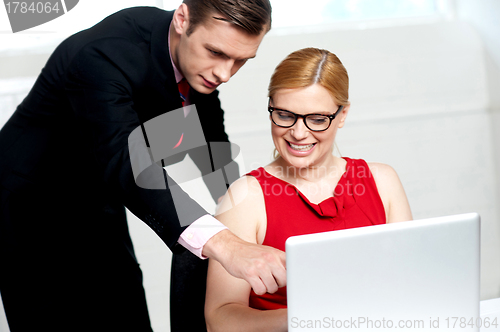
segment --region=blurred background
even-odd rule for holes
[[[500,84],[500,0],[270,0],[273,7],[273,28],[264,39],[256,58],[248,62],[230,82],[220,88],[222,105],[226,115],[225,127],[232,142],[240,146],[241,152],[237,159],[242,174],[271,162],[273,147],[267,110],[267,86],[274,68],[288,53],[304,47],[325,48],[336,54],[344,64],[350,76],[350,99],[352,104],[345,127],[336,135],[340,155],[390,164],[396,169],[405,188],[415,219],[478,211],[482,218],[481,233],[481,300],[500,297]],[[52,51],[67,36],[93,25],[108,15],[121,9],[134,6],[155,6],[168,10],[177,8],[181,0],[81,0],[75,8],[55,20],[22,32],[12,34],[6,10],[0,8],[0,128],[28,92]],[[153,329],[157,331],[169,331],[169,277],[171,253],[148,227],[129,212],[129,225],[137,256],[144,274],[144,281]],[[198,179],[181,185],[210,212],[215,212],[215,206],[202,181]],[[7,329],[0,318],[0,332]]]

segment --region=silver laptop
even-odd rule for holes
[[[417,331],[479,331],[480,271],[480,216],[476,213],[434,218],[291,237],[286,241],[287,273],[288,322],[289,331],[353,330],[362,331],[412,330]]]

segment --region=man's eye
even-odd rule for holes
[[[216,56],[220,56],[221,54],[221,53],[216,51],[210,50],[209,50],[212,55]]]

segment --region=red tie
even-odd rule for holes
[[[186,79],[185,78],[181,78],[183,79],[176,84],[178,84],[178,88],[182,102],[182,106],[185,106],[186,102],[189,92],[190,87]],[[174,149],[178,147],[179,147],[182,142],[183,138],[183,132],[179,140],[175,146],[172,148]]]
[[[184,78],[179,82],[178,83],[178,87],[181,99],[182,99],[182,105],[185,106],[185,103],[187,99],[190,87],[186,79]]]

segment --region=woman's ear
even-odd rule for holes
[[[340,117],[340,120],[338,124],[338,128],[342,128],[344,126],[345,122],[345,120],[347,116],[350,106],[350,104],[349,104],[345,106],[344,106],[341,112],[338,116]]]

